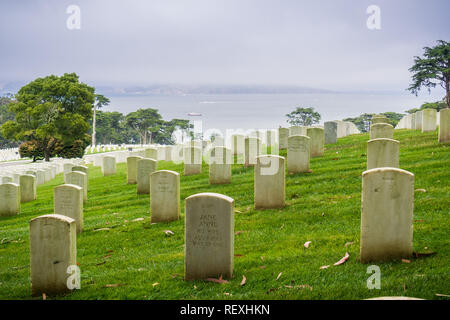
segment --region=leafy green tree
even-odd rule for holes
[[[119,112],[107,112],[97,111],[97,141],[103,144],[107,144],[110,143],[115,144],[119,144],[127,142],[125,133],[126,129],[124,125],[125,125],[125,118],[123,114]]]
[[[348,121],[354,123],[358,129],[362,132],[367,132],[370,130],[370,126],[372,118],[372,116],[375,114],[364,113],[357,117],[343,119],[343,121]]]
[[[295,126],[299,125],[308,126],[315,124],[319,122],[321,118],[321,115],[317,112],[312,107],[304,108],[297,107],[295,110],[290,113],[286,115],[288,119],[287,121],[290,125]]]
[[[413,73],[412,80],[413,82],[408,89],[413,94],[417,95],[421,87],[426,87],[430,93],[432,88],[434,88],[439,84],[446,92],[445,100],[448,107],[450,107],[450,43],[442,40],[438,40],[437,45],[431,48],[429,47],[424,47],[424,52],[423,57],[414,56],[414,65],[408,70]]]
[[[388,123],[395,127],[402,118],[403,118],[404,114],[393,112],[383,112],[385,113],[380,113],[388,118]]]
[[[7,121],[13,120],[14,119],[14,115],[13,113],[9,111],[9,104],[13,102],[13,96],[10,94],[5,94],[4,96],[0,97],[0,126]],[[8,139],[4,138],[0,132],[0,148],[6,148],[17,147],[18,143]]]
[[[181,119],[171,119],[173,120],[163,122],[159,131],[153,134],[153,142],[161,144],[174,144],[175,142],[172,137],[173,132],[178,129],[184,130],[193,128],[193,124],[190,124],[189,120]]]
[[[126,121],[127,125],[134,129],[139,135],[140,144],[145,144],[152,143],[152,134],[157,132],[161,129],[162,121],[162,117],[159,113],[157,109],[148,108],[144,109],[141,108],[136,111],[129,113],[126,117]]]
[[[92,138],[91,145],[94,146],[96,145],[96,121],[97,109],[99,109],[109,104],[110,100],[106,97],[100,94],[96,94],[95,97],[96,104],[95,102],[93,111],[92,130]]]
[[[57,155],[64,156],[70,154],[78,156],[82,156],[87,145],[86,135],[90,126],[89,121],[92,116],[92,110],[95,99],[94,88],[80,82],[78,76],[74,73],[66,74],[62,76],[51,75],[44,78],[39,78],[22,87],[15,96],[16,100],[11,104],[9,109],[15,116],[14,120],[7,121],[2,125],[1,130],[3,136],[9,139],[26,143],[28,147],[33,146],[33,160],[43,158],[47,161],[52,157]],[[72,148],[70,152],[66,151]]]

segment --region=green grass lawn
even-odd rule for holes
[[[174,222],[149,225],[149,195],[136,195],[136,185],[126,185],[126,164],[118,164],[118,174],[111,177],[103,177],[100,168],[90,166],[88,201],[85,205],[83,233],[77,236],[77,260],[81,269],[81,289],[57,299],[362,299],[380,296],[408,296],[429,299],[446,299],[435,294],[450,294],[450,146],[437,143],[437,132],[425,133],[409,130],[396,130],[393,137],[400,141],[400,167],[415,174],[415,189],[425,189],[426,192],[415,191],[414,228],[414,251],[421,253],[436,253],[430,256],[410,259],[410,263],[399,261],[377,264],[381,269],[381,289],[368,290],[366,286],[368,265],[359,262],[361,187],[361,174],[366,168],[366,145],[368,134],[353,135],[340,139],[336,145],[327,145],[324,157],[310,159],[312,173],[291,175],[286,178],[286,208],[274,210],[254,210],[253,205],[253,169],[234,164],[231,185],[208,185],[208,165],[203,165],[203,175],[181,177],[181,220]],[[199,192],[216,192],[232,197],[235,201],[235,244],[234,277],[224,284],[201,281],[184,281],[184,198]],[[61,173],[56,179],[38,188],[38,200],[22,205],[22,212],[16,217],[0,218],[0,299],[30,299],[29,236],[29,220],[40,215],[53,213],[53,188],[64,181]],[[182,173],[184,166],[160,161],[157,168],[173,170]],[[347,262],[338,266],[333,266],[347,251],[350,256]],[[239,285],[244,275],[247,280],[244,286]],[[308,249],[302,245],[307,241],[312,241]],[[165,235],[165,230],[172,230],[174,235]],[[319,269],[324,265],[331,265],[326,269]],[[132,221],[138,217],[146,220]]]

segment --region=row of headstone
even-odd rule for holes
[[[421,132],[432,132],[436,130],[437,126],[439,127],[438,138],[439,143],[445,143],[450,142],[450,108],[441,109],[438,113],[435,109],[425,109],[417,111],[414,113],[406,115],[402,118],[396,126],[395,129],[410,129],[421,130]]]
[[[20,164],[7,166],[7,176],[5,175],[0,178],[0,216],[10,216],[19,214],[21,208],[20,204],[36,200],[37,198],[37,186],[50,181],[55,178],[57,174],[71,169],[76,166],[75,162],[68,162],[63,160],[55,160],[49,163],[42,163]],[[78,163],[81,161],[75,161]]]

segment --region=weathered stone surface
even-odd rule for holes
[[[334,121],[329,121],[324,123],[324,135],[325,135],[324,139],[325,139],[324,143],[327,144],[333,144],[337,143],[337,123]]]
[[[37,196],[37,185],[35,176],[26,174],[27,175],[21,175],[19,179],[20,179],[20,184],[21,202],[23,203],[31,201],[36,200]]]
[[[437,118],[437,111],[434,109],[425,109],[423,110],[422,111],[422,132],[426,132],[435,131],[436,129],[437,121],[436,116]]]
[[[399,143],[397,140],[382,138],[377,139],[369,140],[367,146],[367,169],[370,169],[382,167],[390,167],[399,168]]]
[[[307,135],[307,127],[305,126],[293,126],[289,127],[289,135]]]
[[[87,185],[88,181],[87,180],[87,176],[85,173],[78,171],[74,171],[72,172],[67,173],[64,175],[65,179],[65,183],[67,184],[71,184],[76,185],[82,188],[83,190],[83,198],[84,202],[86,202],[88,193],[87,192]]]
[[[139,159],[137,162],[137,194],[149,194],[150,192],[150,174],[157,170],[157,160],[153,159],[142,158],[144,159]]]
[[[76,221],[76,227],[77,233],[81,233],[83,229],[83,188],[77,185],[71,184],[64,184],[54,188],[54,214],[59,214],[64,216],[68,216]]]
[[[177,172],[166,170],[160,170],[152,173],[150,180],[150,205],[151,221],[152,223],[159,222],[166,222],[176,220],[178,220],[180,215],[180,176]]]
[[[310,137],[301,135],[295,135],[293,136],[289,136],[288,141],[287,161],[288,173],[291,174],[305,172],[309,172],[310,168]]]
[[[323,128],[315,127],[310,127],[312,128],[307,128],[307,136],[311,138],[310,143],[310,156],[312,157],[316,157],[323,156],[324,152],[324,141],[325,137],[324,134],[324,130]]]
[[[285,160],[283,157],[274,155],[257,156],[257,162],[254,173],[254,203],[256,209],[261,209],[280,208],[285,206]]]
[[[278,131],[279,145],[279,149],[282,150],[287,149],[288,147],[288,143],[289,129],[287,128],[279,128]]]
[[[75,220],[69,217],[61,215],[50,214],[35,218],[30,221],[30,259],[31,281],[31,290],[33,296],[39,296],[43,294],[52,295],[71,292],[67,285],[67,280],[70,275],[66,272],[69,266],[76,266],[76,224]]]
[[[371,124],[374,125],[372,124],[383,123],[388,123],[388,118],[386,116],[382,115],[376,115],[372,117],[372,118]]]
[[[231,183],[231,171],[232,161],[231,150],[224,147],[215,147],[210,151],[209,162],[209,184],[224,184]]]
[[[450,142],[450,108],[445,108],[447,109],[441,109],[439,113],[440,114],[439,121],[439,137],[438,139],[440,143],[443,143]]]
[[[103,160],[102,167],[102,171],[104,176],[108,176],[115,175],[116,173],[116,158],[112,156],[104,156],[102,162]]]
[[[422,130],[422,114],[423,116],[422,110],[415,112],[415,129],[418,130]]]
[[[372,124],[370,127],[370,139],[384,138],[393,139],[394,128],[392,125],[385,123],[375,123],[377,124]]]
[[[85,173],[86,174],[87,184],[87,190],[89,187],[89,168],[86,166],[80,165],[76,165],[72,167],[72,171],[76,171]]]
[[[127,157],[127,184],[136,184],[137,182],[137,160],[142,159],[142,157],[138,156],[130,156],[132,157]]]
[[[4,184],[0,184],[0,216],[11,216],[16,215],[20,213],[20,204],[21,198],[20,191],[20,187],[18,184],[10,183],[6,183]]]
[[[190,175],[201,174],[202,172],[202,149],[197,147],[186,147],[188,148],[183,148],[184,162],[184,175],[186,176]]]
[[[157,153],[157,149],[152,147],[153,148],[146,148],[144,153],[145,153],[145,158],[150,158],[156,160],[158,160]]]
[[[262,148],[262,144],[260,139],[259,138],[251,137],[246,137],[245,140],[245,146],[244,163],[244,167],[253,166],[256,164],[256,158],[261,154]]]
[[[185,203],[186,212],[185,215],[185,279],[189,280],[224,277],[225,278],[231,278],[233,273],[234,257],[234,199],[221,194],[211,193],[199,193],[186,198]]]
[[[360,248],[361,262],[365,263],[375,261],[385,261],[395,259],[405,258],[412,255],[413,227],[414,185],[414,175],[407,171],[401,169],[385,167],[365,171],[362,175],[362,194],[361,235]]]
[[[241,134],[233,134],[231,138],[231,146],[233,154],[234,155],[241,155],[241,156],[243,160],[243,156],[245,148],[245,136]]]
[[[68,173],[72,171],[72,167],[75,165],[72,163],[65,163],[63,164],[64,172],[64,173]]]

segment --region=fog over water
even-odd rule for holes
[[[342,119],[348,117],[353,117],[365,112],[376,113],[391,111],[402,113],[408,109],[419,106],[424,102],[433,101],[442,97],[422,94],[418,98],[407,93],[401,94],[325,93],[327,94],[232,94],[169,96],[150,95],[142,96],[111,96],[111,105],[104,110],[126,113],[141,107],[149,107],[158,109],[162,115],[164,119],[180,118],[203,121],[203,129],[217,128],[224,133],[226,129],[240,128],[245,129],[259,128],[264,129],[278,128],[280,126],[288,126],[285,115],[294,110],[296,106],[309,107],[314,107],[322,116],[321,124],[325,121]],[[192,112],[201,113],[201,117],[187,115]]]

